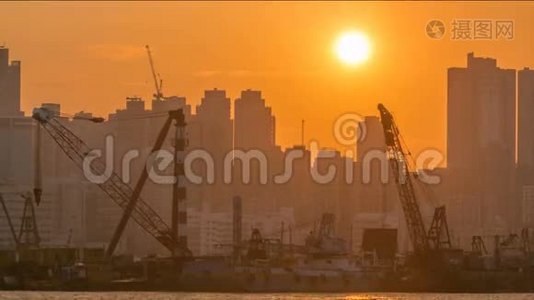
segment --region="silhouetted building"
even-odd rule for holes
[[[366,128],[361,132],[366,132],[357,140],[357,161],[363,161],[366,155],[367,155],[372,151],[377,150],[383,152],[385,151],[385,143],[382,125],[378,116],[365,116],[363,122],[362,128]]]
[[[21,90],[20,61],[9,61],[9,49],[0,46],[0,137],[1,141],[0,148],[0,189],[4,196],[15,226],[19,225],[24,201],[21,201],[20,194],[29,192],[33,187],[34,156],[36,127],[36,122],[30,117],[25,117],[20,110],[20,100]],[[58,237],[57,228],[61,219],[57,209],[62,205],[55,196],[65,191],[50,187],[57,182],[56,171],[64,168],[64,164],[56,161],[56,153],[50,149],[52,139],[44,137],[42,141],[42,152],[43,187],[45,191],[42,202],[36,212],[39,233],[42,243],[50,245]],[[3,223],[0,227],[0,247],[4,247],[13,243],[10,234],[8,235],[7,224]],[[59,114],[60,109],[59,105],[50,103],[43,105]],[[40,133],[45,136],[44,130]],[[55,176],[46,176],[51,174]]]
[[[521,168],[534,170],[534,70],[526,69],[518,71],[518,166]]]
[[[195,160],[192,164],[192,168],[196,175],[202,177],[202,184],[192,184],[188,192],[189,198],[199,200],[191,203],[198,209],[203,209],[205,205],[207,211],[217,212],[231,208],[229,204],[233,196],[229,192],[230,186],[223,184],[224,164],[224,159],[227,154],[231,152],[233,143],[233,122],[231,119],[231,100],[226,96],[226,91],[215,88],[211,90],[206,90],[200,104],[196,108],[196,114],[192,117],[192,121],[186,126],[190,133],[188,139],[189,139],[188,150],[193,151],[197,149],[208,152],[214,163],[214,176],[215,184],[208,183],[208,166],[203,160]]]
[[[361,186],[358,186],[358,212],[375,213],[384,213],[392,209],[392,204],[388,202],[387,191],[388,193],[387,183],[389,172],[390,172],[385,152],[385,142],[382,124],[377,116],[367,116],[364,118],[365,130],[365,135],[358,140],[357,147],[357,158],[358,182]],[[383,182],[383,177],[387,180]],[[398,199],[394,198],[390,202]]]
[[[316,175],[313,179],[313,187],[314,195],[309,199],[309,203],[313,206],[315,218],[319,219],[323,213],[333,213],[336,217],[335,225],[336,233],[343,238],[348,239],[350,232],[350,221],[356,205],[356,200],[350,193],[352,185],[346,184],[346,172],[347,166],[352,167],[352,158],[345,157],[339,151],[331,149],[320,149],[312,165],[313,171]],[[350,213],[349,218],[344,214]]]
[[[477,201],[476,205],[465,203],[466,207],[479,207],[473,213],[473,221],[478,213],[481,215],[481,224],[472,224],[477,228],[482,228],[489,234],[506,231],[515,225],[516,219],[514,214],[517,207],[513,193],[515,166],[515,131],[516,71],[512,69],[500,69],[495,59],[475,57],[473,53],[469,53],[467,59],[467,68],[448,68],[448,92],[447,105],[448,109],[447,132],[447,140],[448,166],[455,179],[450,196],[468,202]]]
[[[499,69],[495,59],[475,57],[473,53],[468,54],[467,68],[448,68],[448,127],[447,136],[448,166],[453,169],[474,169],[479,170],[490,166],[512,168],[515,162],[515,99],[516,71],[512,69]]]
[[[155,112],[167,112],[173,110],[180,109],[178,108],[183,108],[186,115],[190,114],[190,107],[188,110],[188,106],[186,103],[186,99],[185,97],[173,96],[169,96],[171,97],[166,97],[162,100],[152,100],[152,111]]]
[[[35,124],[32,118],[26,117],[0,117],[0,138],[2,141],[0,144],[0,184],[4,183],[14,184],[18,185],[23,184],[27,185],[32,182],[33,168],[33,137],[35,130]]]
[[[210,90],[206,90],[200,104],[196,109],[195,124],[197,132],[190,144],[191,148],[200,147],[208,151],[214,151],[218,153],[222,153],[231,150],[233,141],[232,134],[232,127],[233,125],[230,114],[231,110],[231,101],[226,95],[226,90],[220,90],[216,89]]]
[[[518,72],[518,165],[518,176],[517,189],[518,197],[521,201],[521,218],[523,226],[530,227],[534,226],[534,70],[526,68]]]
[[[21,61],[13,61],[9,62],[9,49],[0,46],[0,116],[22,116],[23,114],[20,110],[20,102],[21,84],[20,79],[21,65]]]
[[[256,91],[248,89],[241,92],[241,97],[235,101],[235,127],[234,131],[235,141],[235,148],[245,150],[254,149],[269,150],[275,147],[275,118],[272,114],[271,108],[267,106],[262,98],[261,91]]]

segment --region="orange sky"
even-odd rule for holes
[[[11,48],[11,59],[22,60],[22,107],[27,113],[42,102],[60,102],[67,113],[85,110],[104,116],[123,105],[126,96],[138,95],[148,100],[153,88],[144,45],[151,45],[158,71],[163,77],[165,95],[185,95],[191,104],[197,105],[205,89],[224,88],[233,100],[246,88],[261,89],[267,102],[273,109],[278,122],[277,142],[284,146],[300,142],[300,119],[306,119],[306,137],[321,140],[321,146],[337,146],[332,136],[332,125],[336,117],[346,112],[377,115],[376,104],[380,101],[394,112],[407,143],[416,152],[429,147],[445,149],[446,119],[446,69],[450,66],[466,66],[466,52],[474,51],[477,56],[494,56],[501,67],[510,68],[534,67],[534,3],[466,3],[364,2],[360,3],[292,2],[219,3],[199,2],[172,3],[166,2],[99,3],[95,2],[51,3],[0,3],[0,42]],[[454,41],[449,38],[452,19],[515,19],[515,39],[511,41]],[[348,67],[339,62],[332,52],[333,43],[340,33],[349,30],[360,30],[367,34],[373,45],[372,58],[362,66]],[[433,40],[427,37],[424,30],[427,22],[434,19],[445,21],[448,33],[442,40]]]

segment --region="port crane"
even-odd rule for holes
[[[108,179],[97,184],[113,201],[123,209],[123,215],[106,251],[107,256],[111,257],[116,247],[128,220],[131,218],[143,229],[174,254],[179,257],[190,256],[191,252],[174,238],[170,228],[148,203],[141,199],[140,194],[148,176],[147,168],[144,169],[133,190],[123,179],[113,171]],[[58,119],[58,114],[44,107],[34,109],[32,117],[44,128],[61,149],[80,169],[84,169],[84,161],[90,155],[91,150],[84,141],[70,130]],[[170,112],[158,136],[151,153],[161,148],[173,120],[178,127],[185,126],[183,110],[179,109]],[[97,158],[88,166],[94,174],[104,174],[105,164],[101,159]],[[35,188],[40,196],[40,187]],[[95,119],[94,122],[100,122],[100,119]]]
[[[433,219],[429,231],[426,231],[422,216],[416,196],[414,185],[411,178],[413,173],[407,160],[409,154],[403,144],[400,132],[392,115],[383,104],[379,104],[378,109],[380,113],[380,117],[383,128],[386,146],[386,153],[390,167],[390,169],[393,173],[403,211],[407,225],[409,236],[413,246],[415,256],[427,256],[434,251],[451,247],[450,236],[446,217],[445,206],[440,206],[435,209]]]

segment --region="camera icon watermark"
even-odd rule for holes
[[[428,37],[432,39],[442,39],[445,34],[445,24],[440,20],[432,20],[427,23],[427,24],[425,28],[425,31]]]

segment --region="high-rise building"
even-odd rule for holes
[[[190,202],[200,207],[205,206],[215,212],[231,208],[230,203],[233,196],[229,190],[229,186],[223,184],[224,169],[224,158],[232,151],[233,137],[232,133],[233,123],[231,119],[231,101],[227,96],[225,90],[216,89],[206,90],[200,104],[196,108],[196,113],[188,124],[187,129],[189,132],[189,138],[188,150],[193,151],[197,149],[208,152],[214,163],[214,172],[213,172],[215,184],[210,184],[207,182],[209,173],[208,166],[205,162],[200,159],[192,162],[192,168],[194,173],[202,178],[202,184],[192,184],[188,191],[188,198],[202,201]]]
[[[448,102],[447,143],[448,165],[450,169],[459,169],[478,170],[489,167],[510,168],[515,164],[515,127],[516,71],[512,69],[502,69],[498,67],[495,59],[475,57],[473,53],[468,53],[467,68],[448,68]]]
[[[196,109],[196,115],[194,119],[195,135],[191,140],[190,148],[201,147],[207,151],[224,152],[231,150],[233,141],[232,134],[232,122],[230,114],[231,108],[231,104],[230,100],[226,95],[226,90],[215,89],[211,90],[206,90],[200,104]]]
[[[20,99],[21,85],[20,83],[21,61],[9,61],[9,49],[0,46],[0,116],[22,116],[23,114],[20,110]]]
[[[372,155],[371,151],[377,150],[383,152],[385,151],[385,141],[383,132],[383,128],[381,123],[379,117],[375,116],[365,116],[363,121],[360,126],[363,126],[361,131],[362,135],[357,142],[357,161],[363,161],[366,155]]]
[[[392,200],[387,194],[388,190],[387,185],[388,181],[382,178],[389,179],[390,172],[385,151],[385,140],[383,132],[382,124],[377,116],[365,116],[362,126],[366,129],[361,131],[366,133],[357,141],[357,158],[358,182],[358,212],[363,213],[384,213],[391,210],[394,206],[393,199],[397,200],[395,196]]]
[[[527,68],[518,72],[518,164],[519,168],[524,169],[534,170],[534,70]]]
[[[266,106],[265,101],[262,97],[261,92],[248,89],[241,92],[241,97],[235,101],[235,127],[234,131],[235,141],[234,146],[238,149],[248,150],[253,149],[269,150],[275,147],[275,120],[270,107]]]
[[[518,144],[518,155],[517,162],[518,166],[517,181],[517,194],[520,199],[521,206],[522,222],[522,226],[529,227],[534,226],[534,116],[534,70],[526,68],[518,72]]]
[[[17,185],[26,184],[30,183],[33,167],[33,153],[32,149],[33,145],[34,124],[33,119],[24,117],[20,109],[20,61],[9,61],[9,49],[0,46],[0,137],[2,141],[0,144],[0,162],[2,167],[0,171],[0,183],[5,183]]]
[[[155,112],[165,112],[178,109],[180,108],[184,109],[184,113],[187,117],[191,113],[189,104],[187,105],[185,97],[175,96],[169,96],[171,97],[166,97],[162,100],[152,100],[152,111]]]
[[[234,148],[238,151],[252,151],[262,157],[267,158],[263,164],[256,162],[250,163],[250,183],[244,183],[245,174],[243,172],[246,165],[237,159],[234,160],[233,169],[233,173],[236,174],[235,179],[239,185],[239,193],[243,200],[243,213],[252,213],[258,211],[275,211],[279,205],[285,205],[284,195],[280,194],[278,189],[266,189],[261,182],[261,176],[266,174],[267,180],[272,179],[275,172],[283,167],[283,154],[280,148],[275,145],[275,120],[270,107],[266,106],[265,100],[262,97],[261,91],[247,89],[241,92],[240,97],[234,101]]]
[[[496,59],[476,57],[470,52],[467,57],[467,68],[448,68],[447,129],[447,162],[452,177],[451,197],[459,199],[468,199],[477,203],[464,203],[465,207],[471,207],[481,213],[480,224],[471,224],[485,231],[480,234],[493,234],[512,229],[516,224],[518,203],[514,202],[515,147],[516,111],[516,71],[512,69],[502,69],[498,67]]]

